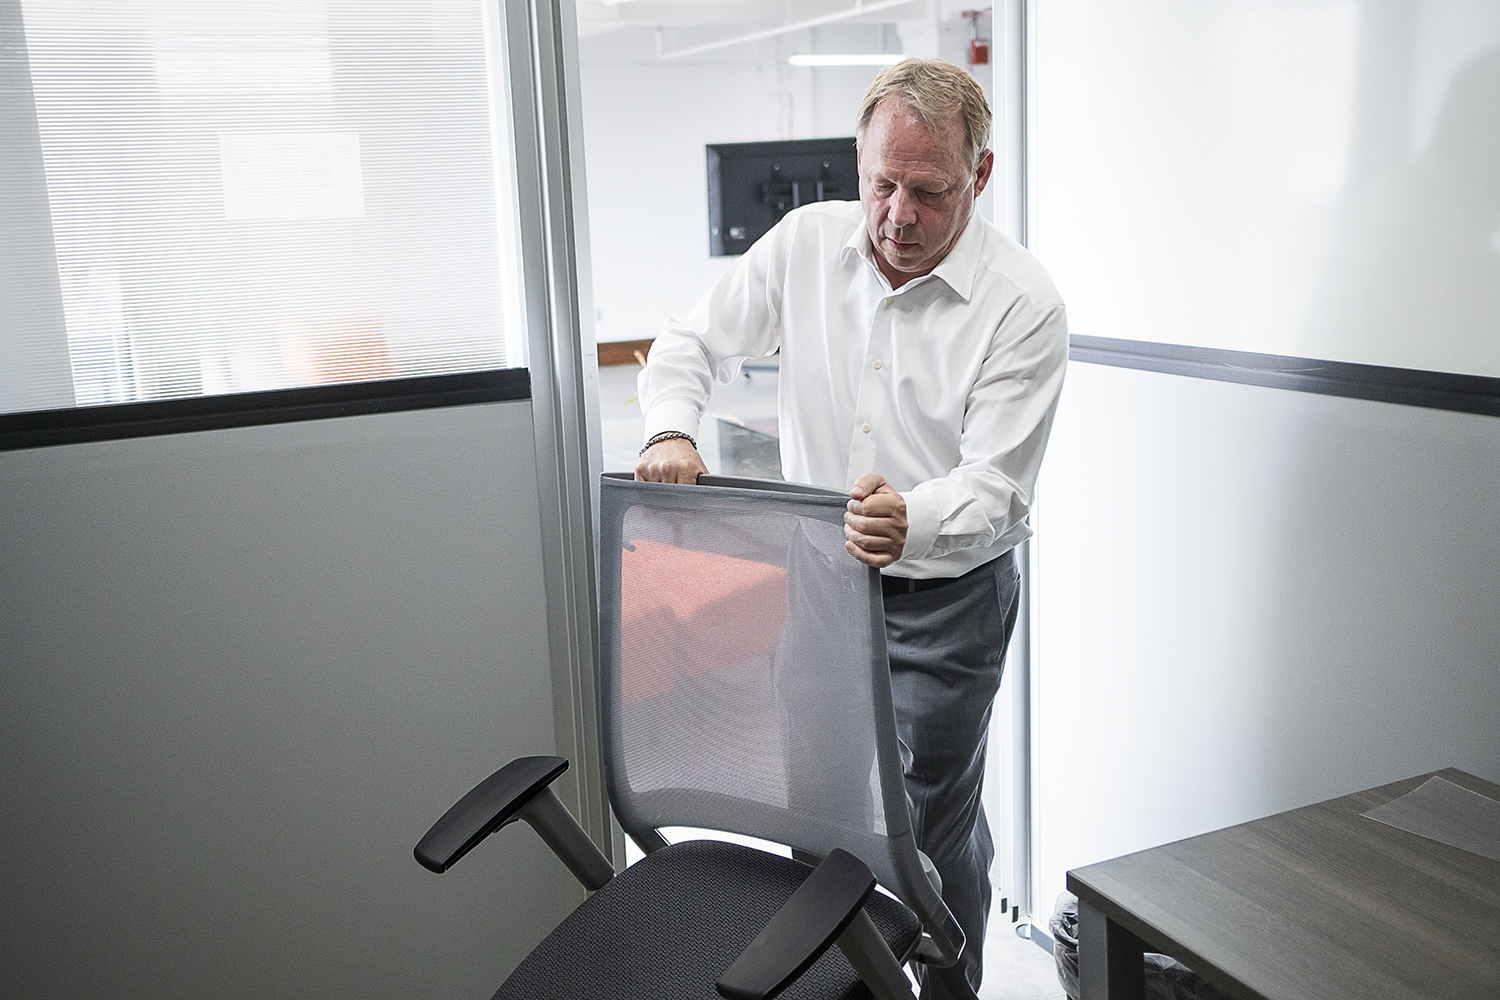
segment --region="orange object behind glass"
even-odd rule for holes
[[[648,540],[632,540],[621,553],[621,702],[627,706],[673,687],[681,677],[697,676],[775,651],[786,616],[786,571],[782,567],[720,554],[694,550]]]

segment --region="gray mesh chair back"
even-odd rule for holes
[[[879,576],[845,552],[843,526],[846,495],[785,484],[703,477],[698,486],[639,483],[611,475],[602,479],[600,526],[601,715],[606,775],[614,809],[625,830],[644,842],[660,827],[689,826],[736,832],[824,856],[839,847],[855,855],[921,919],[940,961],[955,958],[964,937],[926,875],[912,835],[892,706]]]

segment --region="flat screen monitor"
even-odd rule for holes
[[[854,138],[841,138],[707,145],[707,170],[711,256],[740,255],[792,209],[815,201],[858,200],[858,179]]]

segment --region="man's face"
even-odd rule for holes
[[[931,272],[953,247],[970,219],[974,202],[986,184],[992,168],[992,155],[986,150],[977,170],[970,170],[963,154],[964,127],[957,111],[937,134],[927,129],[897,101],[888,97],[878,105],[868,126],[859,156],[860,196],[869,235],[880,269],[894,287]]]

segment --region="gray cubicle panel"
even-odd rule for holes
[[[456,796],[512,755],[555,751],[531,406],[527,400],[0,452],[0,895],[0,994],[33,999],[485,996],[582,893],[534,836],[506,830],[454,872],[434,877],[412,861],[412,845]]]

